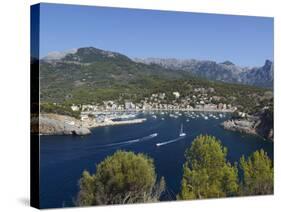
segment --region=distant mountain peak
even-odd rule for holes
[[[47,54],[48,55],[44,57],[43,56],[42,61],[49,62],[56,62],[58,61],[87,63],[91,63],[99,61],[103,61],[109,59],[117,60],[120,59],[130,60],[128,57],[122,54],[116,52],[104,50],[93,47],[82,47],[77,49],[72,49],[64,51],[54,51]]]
[[[104,50],[93,47],[81,47],[83,48],[78,48],[76,52],[71,54],[67,54],[63,59],[65,61],[72,61],[84,63],[91,63],[99,61],[104,61],[110,59],[116,60],[121,59],[126,60],[130,60],[128,57],[122,54],[116,52]]]
[[[68,54],[73,54],[77,52],[77,49],[73,48],[74,49],[71,49],[63,51],[53,51],[48,53],[47,56],[43,57],[42,59],[46,61],[52,61],[59,60],[63,58]]]
[[[84,48],[80,48],[77,50],[77,54],[84,55],[97,54],[101,54],[105,56],[112,57],[116,57],[114,56],[118,55],[118,53],[110,52],[112,51],[107,51],[93,47],[82,47]]]
[[[267,59],[265,62],[264,66],[268,67],[273,65],[273,62],[272,61]]]
[[[225,61],[220,64],[227,65],[235,65],[235,64],[228,60]]]

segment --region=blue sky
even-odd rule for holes
[[[124,54],[130,57],[152,57],[188,59],[201,59],[214,60],[218,62],[229,60],[239,65],[246,66],[258,66],[263,65],[266,59],[273,60],[273,18],[241,16],[218,15],[210,14],[178,12],[173,12],[149,10],[140,10],[71,5],[49,4],[41,4],[40,15],[40,57],[46,56],[48,52],[68,50],[68,49],[91,46],[107,50],[116,51]]]

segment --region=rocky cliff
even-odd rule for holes
[[[273,112],[267,109],[261,112],[257,113],[256,114],[252,116],[248,116],[245,118],[237,118],[229,120],[226,121],[222,123],[222,125],[225,129],[233,131],[237,131],[243,133],[258,135],[266,139],[272,140],[273,142]]]
[[[63,115],[51,114],[41,114],[39,120],[39,133],[42,135],[87,135],[91,133],[91,132],[88,128],[81,126],[81,121],[71,117]]]

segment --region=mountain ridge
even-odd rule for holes
[[[155,65],[160,66],[166,69],[177,71],[184,71],[192,75],[210,80],[220,81],[227,83],[234,83],[271,88],[273,87],[273,73],[274,65],[272,61],[266,59],[264,65],[259,67],[243,67],[235,64],[228,60],[219,63],[215,61],[209,60],[183,59],[169,58],[154,58],[152,57],[143,59],[139,58],[131,58],[123,54],[116,52],[101,49],[93,47],[81,47],[83,48],[73,49],[61,52],[54,52],[41,59],[41,61],[50,63],[61,62],[89,64],[97,62],[107,61],[109,59],[117,63],[121,61],[141,63],[148,65]]]
[[[165,68],[171,69],[177,71],[179,70],[188,72],[196,76],[205,78],[209,80],[213,80],[225,82],[230,83],[237,83],[257,86],[262,87],[266,87],[273,88],[273,62],[269,60],[265,60],[265,64],[260,67],[243,67],[236,65],[230,61],[225,61],[221,63],[218,63],[214,61],[208,60],[183,59],[167,58],[148,58],[142,59],[138,58],[134,58],[134,61],[147,64],[156,64],[160,65]]]

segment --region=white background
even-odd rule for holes
[[[30,89],[29,56],[29,36],[29,10],[30,4],[39,2],[37,1],[11,0],[1,0],[0,37],[0,60],[0,126],[0,158],[0,211],[34,211],[34,208],[29,207],[29,151],[29,93]],[[113,206],[81,208],[75,208],[67,209],[67,211],[91,211],[89,210],[101,211],[132,212],[160,210],[164,211],[240,211],[249,210],[257,212],[260,211],[277,211],[281,200],[280,176],[281,172],[280,157],[281,153],[280,142],[280,112],[281,108],[280,95],[280,67],[281,57],[280,53],[281,23],[281,8],[277,0],[183,0],[100,0],[96,1],[92,0],[52,0],[46,2],[108,6],[185,11],[263,16],[274,16],[275,28],[275,58],[274,62],[275,70],[274,76],[275,86],[275,135],[274,143],[275,155],[274,159],[275,167],[275,196],[220,199],[218,200],[204,200],[162,203],[132,205],[120,206]]]

